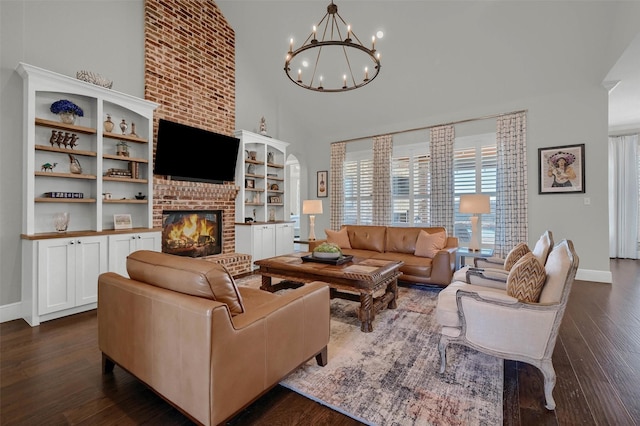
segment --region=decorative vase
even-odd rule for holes
[[[123,135],[125,135],[127,130],[128,126],[125,120],[126,119],[122,119],[122,120],[119,126],[121,130]]]
[[[68,212],[64,212],[62,213],[55,213],[53,217],[53,221],[56,231],[60,232],[64,232],[67,230],[69,221],[69,214]]]
[[[70,159],[70,172],[74,174],[81,174],[82,172],[82,168],[78,159],[74,156],[70,154],[68,154],[68,155]]]
[[[103,124],[104,126],[104,131],[109,133],[112,132],[112,131],[114,127],[114,123],[112,122],[110,114],[107,114],[107,118],[104,122]]]
[[[62,112],[58,114],[62,122],[66,124],[74,124],[75,122],[76,117],[75,113],[71,112]]]

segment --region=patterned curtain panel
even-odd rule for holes
[[[497,147],[496,218],[495,245],[495,256],[504,257],[514,247],[519,243],[528,241],[527,177],[526,140],[526,112],[520,112],[499,117],[497,121]]]
[[[391,167],[393,144],[393,139],[391,135],[386,135],[375,137],[373,141],[373,192],[372,196],[373,200],[373,205],[372,224],[386,226],[391,225],[392,206],[391,181]]]
[[[346,142],[331,143],[330,174],[330,228],[333,230],[339,230],[343,222],[344,214],[344,166],[346,154]]]
[[[455,131],[453,125],[446,125],[432,128],[430,134],[431,176],[431,210],[430,226],[441,226],[446,228],[448,235],[453,235],[454,227],[454,183],[453,168]]]

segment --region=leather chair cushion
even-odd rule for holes
[[[507,278],[506,289],[509,296],[514,297],[523,302],[538,303],[546,278],[546,272],[544,268],[533,254],[529,252],[522,257],[511,269]]]
[[[325,229],[325,233],[327,237],[327,242],[335,244],[342,249],[348,249],[352,248],[350,243],[348,234],[347,229],[343,227],[340,231],[334,231],[329,229]]]
[[[521,257],[530,252],[530,250],[526,243],[518,243],[507,255],[504,264],[504,269],[509,272],[511,269]]]
[[[227,270],[223,265],[202,260],[151,251],[141,250],[130,254],[127,259],[127,271],[131,279],[178,292],[208,299],[219,301],[227,305],[232,316],[245,312],[241,296],[234,280]]]
[[[438,232],[431,234],[423,230],[421,230],[418,236],[415,246],[414,256],[434,258],[438,251],[444,248],[446,244],[446,232]]]

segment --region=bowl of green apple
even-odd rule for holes
[[[323,259],[337,259],[341,257],[342,253],[340,248],[337,244],[329,243],[324,242],[315,248],[312,255],[314,258]]]

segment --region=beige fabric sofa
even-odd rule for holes
[[[206,261],[147,251],[137,251],[127,258],[127,267],[130,279],[114,273],[104,273],[98,279],[98,302],[99,347],[103,354],[103,371],[109,374],[115,363],[128,371],[196,422],[207,425],[219,424],[244,408],[304,362],[315,356],[320,365],[326,365],[330,326],[329,311],[329,287],[324,283],[314,282],[282,295],[244,287],[238,288],[224,266]]]
[[[360,258],[369,258],[401,261],[405,263],[400,269],[403,275],[398,280],[406,282],[420,284],[434,284],[445,286],[451,283],[455,264],[455,253],[458,247],[458,238],[447,236],[445,228],[439,227],[397,227],[354,225],[343,225],[342,229],[346,229],[349,241],[350,248],[341,248],[344,255],[353,255]],[[421,229],[430,234],[445,232],[445,246],[432,257],[423,257],[415,255],[417,239]],[[333,242],[329,239],[312,242],[309,247],[311,252],[318,245],[326,241]]]

